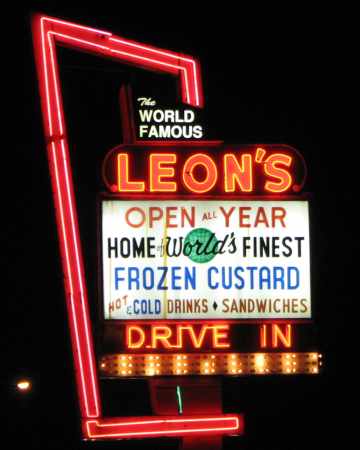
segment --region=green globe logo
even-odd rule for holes
[[[184,254],[190,258],[193,262],[200,263],[206,263],[212,260],[216,255],[212,251],[217,242],[215,234],[211,231],[205,228],[197,228],[188,233],[185,238],[184,245]]]

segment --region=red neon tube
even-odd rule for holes
[[[118,418],[102,420],[88,420],[83,423],[84,433],[89,439],[109,439],[159,437],[163,436],[170,437],[177,437],[193,435],[217,435],[242,434],[244,430],[244,423],[242,415],[233,415],[225,414],[216,416],[179,416],[143,417],[134,419],[124,418]]]
[[[33,19],[33,36],[41,102],[56,216],[65,286],[67,304],[81,414],[83,418],[84,434],[88,439],[105,438],[171,436],[180,436],[190,434],[213,433],[217,434],[236,433],[241,430],[242,423],[239,416],[220,415],[216,417],[148,418],[121,418],[103,419],[98,384],[98,378],[88,306],[88,301],[73,184],[60,83],[56,51],[56,44],[68,45],[74,49],[112,58],[135,65],[178,75],[181,83],[183,101],[194,106],[202,106],[201,80],[198,63],[192,58],[114,37],[111,33],[45,16],[35,15]]]

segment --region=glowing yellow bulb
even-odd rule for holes
[[[261,369],[265,364],[265,356],[262,354],[256,354],[255,359],[255,364],[256,368]]]

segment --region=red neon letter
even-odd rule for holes
[[[195,348],[201,348],[206,332],[209,327],[210,326],[204,325],[202,326],[200,330],[199,336],[196,336],[195,332],[192,326],[190,325],[188,326],[181,327],[181,329],[188,329],[191,340]]]
[[[157,341],[161,342],[165,348],[170,348],[172,347],[168,339],[171,337],[172,333],[171,328],[167,326],[153,326],[151,332],[152,330],[151,342],[152,340],[152,348],[157,348]]]
[[[284,347],[289,348],[292,346],[292,326],[289,324],[285,325],[285,335],[279,325],[275,324],[271,324],[271,348],[279,348],[280,345],[279,340]],[[265,324],[260,327],[260,347],[263,348],[269,347],[267,338],[268,332],[268,326]]]
[[[285,333],[287,334],[284,334],[279,325],[273,324],[272,327],[272,347],[274,348],[278,348],[279,346],[279,340],[280,340],[283,346],[289,349],[292,345],[292,328],[290,324],[285,325]]]
[[[145,188],[145,184],[144,181],[129,181],[129,155],[126,153],[119,153],[117,156],[117,170],[118,192],[144,192]]]
[[[203,193],[207,192],[213,188],[217,181],[218,177],[217,167],[212,158],[205,154],[198,153],[193,155],[187,159],[184,165],[183,170],[183,181],[187,189],[195,193]],[[204,166],[206,173],[206,178],[201,181],[195,179],[193,172],[197,165]]]
[[[250,192],[253,190],[252,171],[252,156],[249,154],[243,154],[241,157],[241,166],[238,160],[234,154],[224,154],[224,184],[225,192],[235,192],[237,183],[241,191],[246,192]]]
[[[275,193],[280,193],[285,191],[289,189],[292,184],[292,178],[290,173],[285,169],[277,166],[279,165],[283,165],[287,167],[290,167],[292,163],[292,157],[288,155],[282,154],[271,154],[266,160],[264,164],[265,173],[269,176],[278,180],[277,182],[273,181],[267,181],[265,184],[265,190]]]
[[[220,342],[221,339],[228,339],[228,335],[229,325],[215,325],[217,326],[213,326],[213,344],[214,348],[229,348],[231,343],[227,342]],[[223,330],[223,332],[220,331]]]
[[[262,348],[266,348],[267,346],[267,325],[265,324],[260,326],[260,347]]]
[[[152,192],[177,192],[177,183],[174,181],[162,181],[163,178],[171,178],[175,176],[175,171],[173,167],[164,167],[163,164],[176,164],[177,157],[175,153],[163,154],[151,154],[149,160],[149,168],[150,190]]]
[[[134,348],[132,349],[144,347],[143,346],[145,341],[145,334],[143,330],[140,326],[127,326],[126,331],[126,342],[127,348]],[[135,342],[134,337],[134,333],[138,335],[138,338]]]

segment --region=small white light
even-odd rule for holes
[[[17,389],[22,392],[26,392],[30,391],[31,387],[31,384],[29,380],[22,380],[17,383]]]

